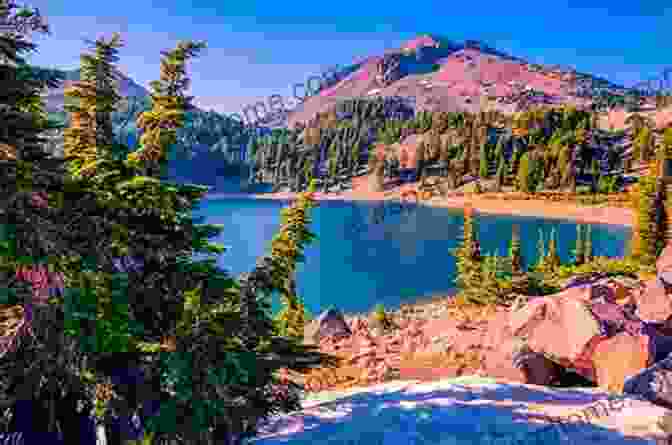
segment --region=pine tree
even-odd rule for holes
[[[204,42],[181,42],[175,49],[162,53],[160,80],[154,81],[150,84],[152,91],[152,110],[142,113],[137,120],[137,127],[142,133],[140,140],[140,148],[126,157],[129,161],[138,165],[138,161],[144,161],[146,177],[163,177],[166,164],[166,148],[175,143],[177,129],[184,124],[186,112],[192,110],[191,97],[184,96],[185,89],[189,87],[190,81],[186,76],[185,62],[199,55],[206,46]]]
[[[479,159],[480,157],[479,174],[480,178],[484,179],[489,176],[489,168],[487,148],[485,144],[482,144],[480,150]]]
[[[657,181],[656,195],[654,208],[655,210],[655,222],[654,222],[656,237],[655,236],[656,242],[655,256],[657,258],[665,247],[667,242],[668,230],[668,210],[666,207],[666,203],[668,199],[667,193],[664,181],[661,177]]]
[[[495,255],[489,254],[484,256],[482,263],[482,267],[480,291],[478,295],[478,303],[485,305],[493,305],[498,303],[505,293],[505,289],[500,280],[501,264],[501,259]]]
[[[351,151],[350,155],[351,163],[351,172],[354,174],[359,167],[361,152],[361,145],[359,141],[351,146]]]
[[[644,126],[637,131],[633,144],[634,151],[633,152],[633,157],[639,158],[640,162],[644,163],[649,161],[652,152],[653,146],[653,135],[651,131],[647,126]]]
[[[504,157],[504,139],[503,137],[499,137],[494,151],[494,157],[498,164],[499,164],[499,160],[503,157]]]
[[[56,432],[55,419],[80,421],[75,412],[58,412],[64,405],[60,390],[75,392],[67,377],[81,369],[82,359],[74,340],[62,338],[62,312],[58,306],[45,301],[63,290],[62,275],[44,262],[65,243],[58,241],[67,226],[58,211],[58,202],[64,189],[65,172],[62,160],[51,158],[45,149],[44,131],[52,127],[46,116],[40,94],[46,87],[55,88],[62,77],[51,71],[40,70],[27,64],[24,56],[37,48],[31,39],[32,35],[49,33],[40,11],[18,7],[14,2],[0,1],[0,80],[0,202],[0,301],[2,305],[3,328],[2,369],[0,376],[0,398],[11,402],[6,405],[12,412],[17,430],[34,430],[34,419],[21,418],[17,411],[19,403],[34,405],[44,401],[52,415],[42,427],[44,431]],[[72,429],[61,423],[66,441],[73,438]],[[26,392],[18,392],[20,386],[27,388]]]
[[[419,182],[423,178],[425,163],[425,152],[426,148],[424,142],[420,141],[416,147],[416,160],[417,178]]]
[[[586,224],[585,229],[585,237],[584,241],[585,243],[583,251],[584,253],[585,262],[588,263],[592,262],[593,258],[592,237],[592,226]]]
[[[467,144],[463,145],[463,153],[462,160],[463,164],[462,175],[466,175],[470,173],[471,161],[472,156],[471,151],[471,145],[465,145]]]
[[[297,341],[303,341],[305,322],[305,307],[296,293],[295,278],[297,264],[303,260],[302,252],[305,245],[315,239],[315,235],[309,231],[308,226],[311,222],[308,212],[316,204],[310,195],[314,190],[314,186],[309,192],[301,195],[293,205],[283,210],[281,214],[281,223],[279,231],[271,243],[271,260],[276,268],[276,288],[280,290],[280,297],[284,307],[276,316],[275,322],[278,324],[279,332],[282,336],[295,339]]]
[[[592,193],[597,193],[597,186],[599,182],[600,177],[600,173],[599,164],[597,159],[593,159],[592,162],[591,167],[591,171],[592,181],[591,183]]]
[[[520,229],[518,225],[513,225],[512,236],[509,249],[509,257],[511,265],[512,273],[514,275],[520,274],[524,268],[523,259],[521,254],[520,237],[519,233]]]
[[[559,152],[558,158],[556,162],[556,168],[554,174],[557,175],[558,180],[557,182],[560,186],[564,187],[568,185],[568,184],[564,182],[567,178],[567,173],[569,166],[571,156],[569,147],[563,145]]]
[[[650,264],[655,261],[656,255],[656,239],[658,238],[657,229],[655,226],[656,202],[656,179],[648,176],[644,176],[639,179],[636,208],[637,231],[633,231],[633,236],[637,238],[633,240],[633,256],[638,259],[643,264]]]
[[[457,248],[450,252],[456,257],[456,266],[457,270],[456,285],[460,290],[460,300],[466,303],[474,303],[478,304],[482,303],[481,296],[479,290],[482,279],[482,275],[480,249],[476,235],[473,218],[473,209],[465,206],[463,232],[460,243]]]
[[[71,174],[76,177],[81,175],[90,176],[94,174],[99,163],[110,160],[114,151],[114,136],[112,126],[112,113],[120,99],[117,90],[113,65],[118,59],[117,53],[122,44],[120,36],[115,33],[109,42],[99,38],[93,45],[93,54],[85,54],[81,56],[80,80],[64,92],[65,96],[73,103],[66,105],[66,111],[71,112],[71,126],[64,132],[64,152],[69,164]]]
[[[513,151],[509,162],[509,172],[508,172],[511,177],[514,178],[514,182],[517,175],[518,168],[519,152],[520,154],[518,147],[516,146]]]
[[[530,184],[530,158],[529,153],[525,152],[521,158],[517,176],[517,187],[519,191],[526,193],[530,193],[531,189]]]
[[[572,193],[576,193],[577,184],[576,171],[576,163],[572,155],[572,157],[567,167],[565,179],[564,183],[565,182],[568,186],[571,192]]]
[[[504,184],[506,168],[506,164],[503,156],[502,155],[499,159],[499,165],[497,171],[496,178],[495,189],[497,192],[501,192],[503,184]]]
[[[336,143],[337,142],[333,141],[329,148],[328,155],[328,170],[329,178],[332,182],[336,178],[338,170],[338,161],[337,154]]]
[[[585,243],[583,235],[584,229],[583,231],[584,226],[581,224],[577,224],[577,237],[575,246],[574,258],[574,262],[577,266],[581,265],[585,263]]]
[[[547,257],[547,263],[552,271],[556,270],[560,267],[561,263],[559,256],[557,252],[557,240],[555,228],[552,228],[549,241]]]
[[[534,269],[538,272],[545,272],[546,266],[546,261],[547,257],[543,231],[540,227],[538,230],[537,255],[537,262]]]

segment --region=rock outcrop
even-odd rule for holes
[[[379,59],[375,67],[375,78],[381,88],[384,88],[397,81],[403,76],[400,67],[401,56],[398,54],[388,54]]]
[[[345,336],[349,336],[353,333],[345,320],[343,314],[337,309],[331,308],[319,314],[318,318],[308,323],[304,330],[305,344],[318,344],[324,337],[334,337],[339,338]]]

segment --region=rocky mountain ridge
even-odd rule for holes
[[[327,111],[341,100],[355,98],[401,96],[412,98],[416,104],[416,111],[465,111],[474,112],[484,107],[505,112],[518,111],[536,103],[555,104],[571,103],[580,106],[589,106],[598,95],[624,95],[630,92],[627,88],[590,74],[578,72],[570,67],[537,65],[498,50],[481,41],[469,40],[460,43],[429,35],[422,35],[407,42],[399,48],[387,51],[383,55],[366,57],[356,64],[351,71],[334,85],[309,98],[288,115],[288,126],[309,122],[317,113]]]

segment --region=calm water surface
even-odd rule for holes
[[[378,302],[392,309],[421,298],[448,292],[454,288],[455,260],[448,252],[458,244],[463,222],[462,210],[419,206],[400,212],[399,204],[383,203],[324,201],[311,212],[313,219],[311,229],[318,237],[306,250],[306,262],[298,266],[298,290],[309,310],[315,314],[333,305],[346,312],[368,311]],[[287,203],[281,200],[230,199],[206,199],[195,214],[204,216],[207,223],[224,224],[224,232],[213,241],[229,246],[229,250],[218,258],[219,265],[236,275],[252,269],[258,256],[270,250],[270,242],[280,225],[280,211]],[[529,217],[477,215],[475,219],[483,253],[507,254],[513,224],[520,224],[521,247],[526,265],[536,262],[538,232],[541,227],[547,241],[552,227],[556,230],[560,258],[565,261],[569,260],[576,238],[576,225],[570,221]],[[591,223],[594,255],[622,256],[626,239],[630,237],[631,229],[624,227]],[[274,309],[279,308],[279,301],[274,301]]]

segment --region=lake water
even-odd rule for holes
[[[454,288],[455,260],[448,252],[458,244],[463,222],[463,210],[418,206],[400,212],[399,205],[361,202],[323,201],[311,213],[313,220],[311,230],[318,237],[306,250],[306,262],[300,265],[297,276],[298,291],[310,312],[316,314],[332,305],[346,312],[361,312],[370,310],[377,302],[388,308],[397,308],[400,304],[412,302],[420,298],[449,292]],[[219,265],[235,275],[252,269],[258,256],[269,251],[271,239],[279,228],[281,208],[288,202],[237,198],[233,199],[206,199],[194,214],[206,217],[204,222],[225,225],[222,234],[211,240],[231,247],[218,260]],[[538,232],[541,227],[547,241],[552,227],[556,230],[559,254],[563,262],[568,260],[575,245],[577,225],[569,221],[528,217],[476,215],[476,220],[482,252],[505,255],[508,250],[513,225],[519,223],[522,253],[527,265],[536,262]],[[594,255],[623,256],[625,241],[631,234],[631,228],[609,225],[591,224]],[[274,311],[279,307],[279,301],[273,301]]]

